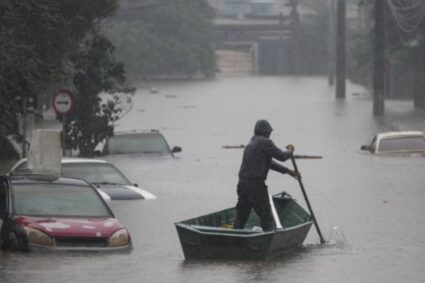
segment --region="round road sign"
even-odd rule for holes
[[[64,90],[60,90],[55,96],[53,100],[53,107],[57,114],[60,115],[65,115],[69,113],[72,110],[74,102],[73,99],[72,94],[70,91]]]

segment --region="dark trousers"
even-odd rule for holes
[[[236,206],[236,218],[234,226],[235,229],[243,229],[250,215],[252,208],[261,219],[261,225],[264,231],[269,231],[273,229],[273,220],[267,187],[264,182],[239,182],[237,189],[238,197],[238,202]]]

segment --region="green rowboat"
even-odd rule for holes
[[[284,192],[272,197],[272,208],[276,224],[276,228],[274,231],[262,232],[260,220],[256,213],[252,212],[244,229],[233,229],[232,227],[235,221],[236,213],[235,208],[230,208],[206,215],[175,223],[180,240],[184,255],[186,259],[263,259],[280,254],[299,246],[303,243],[313,223],[310,214],[305,210],[290,196]]]

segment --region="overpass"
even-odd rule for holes
[[[286,16],[282,15],[256,16],[251,15],[228,17],[230,16],[220,16],[214,19],[214,24],[216,35],[218,39],[217,50],[217,66],[221,74],[225,75],[262,74],[290,74],[294,72],[294,60],[296,60],[296,41],[298,26],[298,15],[295,9],[290,15]]]

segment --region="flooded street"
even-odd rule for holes
[[[115,201],[110,203],[115,215],[130,230],[135,248],[129,254],[89,253],[18,253],[0,252],[0,283],[49,282],[316,282],[423,282],[425,259],[425,226],[421,225],[425,215],[425,157],[378,157],[360,151],[360,145],[369,143],[376,132],[392,130],[425,130],[425,113],[413,110],[412,101],[390,101],[386,103],[386,113],[383,118],[374,118],[372,114],[372,99],[362,87],[348,83],[346,100],[336,100],[333,88],[328,87],[325,77],[242,77],[238,78],[221,78],[211,81],[157,83],[158,93],[150,93],[150,85],[137,90],[132,111],[116,124],[116,131],[158,129],[165,135],[171,147],[177,145],[184,149],[173,158],[115,158],[109,159],[135,183],[157,196],[156,200],[132,201]],[[316,230],[312,227],[302,248],[286,256],[264,261],[185,261],[174,223],[186,219],[234,206],[236,202],[236,184],[243,148],[226,149],[222,146],[246,145],[253,133],[254,124],[259,119],[268,119],[274,129],[271,138],[280,148],[289,143],[294,144],[296,154],[322,155],[322,160],[301,160],[297,162],[309,198],[327,244],[320,245]],[[306,208],[298,183],[293,178],[270,171],[267,182],[271,194],[285,190]]]

